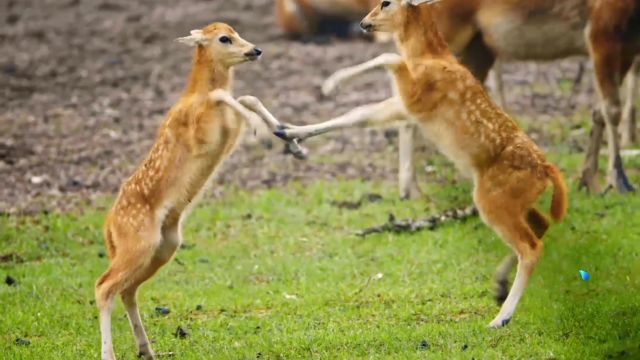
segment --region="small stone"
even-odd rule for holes
[[[188,337],[189,333],[183,328],[184,327],[178,326],[174,334],[175,337],[184,339],[184,338]]]
[[[421,350],[425,350],[429,348],[429,344],[428,344],[427,340],[423,340],[420,342],[419,349]]]
[[[29,346],[31,344],[30,340],[23,338],[19,338],[19,337],[15,339],[15,343],[16,345],[25,346]]]
[[[202,311],[203,309],[203,305],[199,304],[197,305],[196,306],[196,311]]]
[[[30,178],[30,182],[35,185],[39,185],[43,183],[45,181],[45,177],[43,176],[33,176]]]
[[[168,315],[170,313],[170,309],[167,307],[156,307],[155,310],[156,314],[161,315]]]
[[[20,15],[18,14],[12,13],[14,14],[9,14],[6,19],[6,22],[9,24],[13,24],[17,23],[20,19]]]
[[[12,277],[8,275],[7,275],[5,279],[5,283],[9,286],[13,286],[17,284],[17,281]]]

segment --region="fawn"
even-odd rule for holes
[[[96,282],[96,302],[99,312],[101,335],[101,359],[106,360],[115,359],[111,335],[111,315],[114,298],[119,293],[126,309],[140,356],[150,360],[154,357],[138,311],[136,296],[138,287],[171,259],[181,243],[181,223],[218,166],[233,150],[245,126],[245,121],[253,124],[263,120],[241,103],[260,104],[254,97],[243,97],[236,100],[232,97],[232,66],[259,59],[262,51],[239,36],[230,26],[223,23],[213,23],[200,30],[193,30],[189,36],[177,39],[181,43],[195,47],[192,67],[187,86],[179,100],[171,109],[159,129],[155,143],[147,157],[129,179],[125,181],[113,206],[107,215],[104,227],[104,237],[110,260],[109,268]],[[275,118],[263,116],[268,127],[275,129],[279,124]],[[292,149],[301,150],[294,145]]]
[[[554,188],[550,213],[557,223],[565,216],[567,209],[567,191],[562,176],[555,166],[546,161],[540,149],[523,133],[509,116],[493,103],[482,85],[451,53],[435,24],[429,6],[438,0],[384,0],[360,23],[364,30],[394,33],[401,55],[388,53],[360,65],[338,71],[327,80],[323,89],[328,94],[340,83],[375,68],[386,68],[392,73],[398,95],[378,104],[364,106],[328,122],[306,126],[284,126],[274,133],[284,139],[303,139],[336,129],[359,125],[411,120],[419,123],[426,137],[466,175],[472,178],[474,183],[474,200],[483,221],[493,229],[516,253],[504,259],[496,274],[499,301],[504,301],[498,314],[489,326],[496,328],[504,326],[510,321],[543,249],[542,238],[549,226],[547,218],[533,206],[550,182]],[[508,284],[507,276],[517,259],[517,272],[514,283],[506,298]]]

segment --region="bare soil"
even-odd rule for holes
[[[364,103],[383,99],[391,93],[387,76],[382,72],[370,75],[352,86],[341,90],[338,97],[324,100],[318,91],[324,78],[339,68],[367,60],[385,51],[393,50],[393,44],[376,44],[363,39],[342,40],[326,38],[313,42],[297,42],[286,39],[275,25],[271,0],[191,0],[1,0],[0,6],[0,212],[7,213],[65,210],[81,201],[115,193],[122,181],[134,168],[151,146],[157,126],[183,89],[190,64],[191,51],[172,40],[214,21],[228,22],[246,39],[260,46],[266,53],[259,62],[239,66],[236,70],[235,95],[251,94],[260,98],[281,120],[293,123],[309,123],[325,120]],[[396,179],[396,132],[383,129],[356,129],[310,141],[311,160],[299,161],[283,154],[279,141],[248,141],[241,145],[219,172],[213,192],[218,195],[228,186],[251,188],[280,186],[289,182],[337,178]],[[509,111],[541,121],[571,114],[590,105],[592,97],[589,65],[583,58],[542,65],[528,63],[506,64],[505,75]],[[587,65],[584,78],[571,90],[581,62]],[[542,134],[535,139],[545,145],[546,140]]]

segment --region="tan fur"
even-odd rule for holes
[[[394,10],[374,9],[362,23],[371,24],[373,30],[390,31],[395,33],[403,61],[390,68],[395,76],[397,88],[409,114],[420,123],[426,137],[464,173],[474,180],[474,199],[483,220],[501,236],[518,255],[519,263],[518,275],[514,288],[497,317],[491,323],[492,327],[504,326],[511,318],[528,278],[536,264],[542,249],[542,243],[536,233],[542,234],[541,225],[534,222],[534,228],[530,227],[532,207],[550,181],[555,188],[551,210],[552,216],[557,222],[565,216],[567,205],[567,191],[561,176],[555,166],[546,161],[541,151],[517,126],[515,122],[492,102],[481,83],[453,57],[438,30],[428,5],[419,6],[401,5],[396,0]]]
[[[125,181],[115,202],[107,216],[104,227],[105,242],[108,249],[110,264],[108,269],[96,282],[96,302],[101,314],[102,346],[102,359],[114,359],[110,330],[110,314],[114,296],[120,294],[127,310],[138,345],[139,355],[151,360],[153,356],[138,313],[135,297],[138,286],[152,276],[159,268],[170,260],[181,243],[181,223],[218,166],[231,153],[244,127],[244,122],[239,113],[225,105],[211,100],[210,95],[231,92],[232,80],[232,66],[250,60],[250,51],[256,51],[254,46],[244,40],[227,24],[215,23],[178,40],[195,46],[191,72],[186,89],[178,101],[172,108],[159,128],[155,143],[147,157],[129,179]],[[232,44],[223,44],[218,41],[222,35],[232,39]]]
[[[541,236],[546,230],[546,222],[534,209],[534,204],[550,183],[554,188],[551,210],[552,219],[559,221],[565,216],[567,208],[567,191],[559,171],[545,159],[543,153],[518,127],[515,122],[492,101],[479,81],[463,66],[459,63],[448,48],[433,19],[430,5],[413,6],[404,4],[401,0],[393,0],[387,8],[377,6],[361,23],[369,31],[394,32],[401,55],[384,54],[366,63],[338,71],[328,79],[323,88],[324,93],[330,93],[341,83],[369,70],[382,67],[390,70],[394,77],[398,95],[404,106],[384,116],[371,111],[364,116],[351,113],[324,123],[305,126],[290,126],[276,135],[286,139],[295,138],[302,139],[336,129],[373,122],[386,123],[402,117],[418,123],[427,138],[465,174],[474,181],[474,199],[481,217],[518,255],[518,273],[513,286],[500,312],[491,323],[492,327],[504,326],[511,318],[542,250]],[[397,98],[392,98],[382,103],[391,108]],[[362,108],[376,109],[371,105]],[[513,261],[505,261],[506,267]]]

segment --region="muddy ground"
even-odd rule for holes
[[[391,93],[385,73],[373,74],[341,91],[337,98],[323,99],[318,91],[323,79],[338,68],[364,61],[393,48],[392,44],[375,44],[363,39],[320,39],[314,42],[296,42],[284,38],[275,24],[271,0],[136,0],[0,0],[0,212],[7,213],[64,210],[82,201],[113,193],[149,149],[159,122],[183,89],[190,64],[190,50],[172,40],[212,21],[227,21],[245,38],[259,45],[265,52],[263,60],[236,68],[235,93],[257,95],[278,118],[293,123],[309,123],[324,120],[364,103],[383,99]],[[395,180],[396,167],[395,132],[383,129],[350,130],[311,141],[312,158],[305,162],[283,155],[281,143],[244,142],[220,171],[212,193],[219,194],[228,186],[251,188],[279,186],[293,180],[306,181],[339,177]],[[592,103],[591,71],[585,59],[571,59],[549,64],[518,63],[505,65],[505,78],[510,112],[542,123],[556,117],[569,117]],[[586,65],[585,76],[573,87],[581,63]],[[544,146],[550,142],[543,134],[534,138]]]

